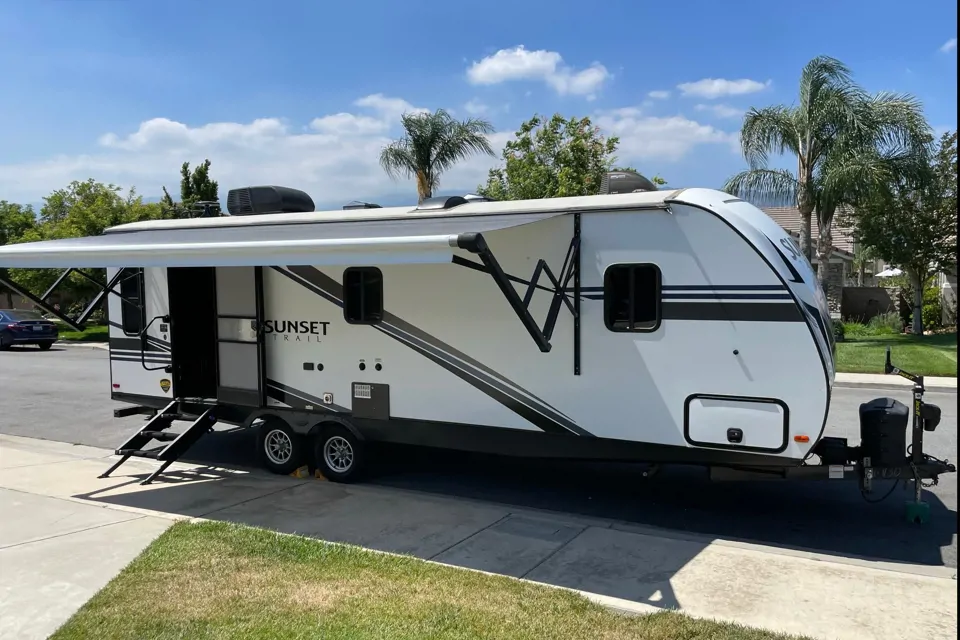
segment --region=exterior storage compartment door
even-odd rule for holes
[[[789,409],[783,401],[777,399],[704,394],[694,394],[687,398],[684,409],[684,437],[688,443],[695,446],[774,453],[786,450],[789,430]]]
[[[218,384],[217,400],[221,403],[256,407],[263,406],[263,384],[264,374],[262,315],[262,272],[260,267],[217,267],[216,272]]]

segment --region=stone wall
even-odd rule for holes
[[[842,293],[845,284],[846,272],[844,263],[828,263],[827,268],[826,295],[831,316],[836,318],[840,316],[841,310]],[[818,264],[813,266],[819,272],[820,265]]]

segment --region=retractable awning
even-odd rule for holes
[[[178,228],[174,226],[148,229],[116,227],[99,236],[45,241],[0,246],[0,268],[62,268],[67,270],[44,295],[35,295],[8,278],[0,277],[0,285],[17,293],[79,330],[104,296],[112,292],[126,272],[125,268],[156,267],[299,266],[347,266],[401,264],[453,263],[489,273],[540,350],[550,352],[550,340],[562,305],[573,314],[575,336],[579,336],[579,216],[575,213],[572,235],[565,259],[557,275],[541,257],[529,281],[505,274],[482,234],[563,216],[569,211],[544,212],[450,216],[437,215],[405,218],[295,222]],[[102,290],[75,319],[67,317],[46,302],[54,288],[75,270],[101,287]],[[532,316],[528,308],[536,289],[544,289],[553,295],[542,327]],[[82,268],[121,268],[109,282],[101,283]],[[459,248],[479,257],[477,264],[453,253]],[[579,338],[575,338],[574,372],[579,375]],[[513,286],[518,282],[528,286],[522,298]],[[572,280],[574,287],[573,302],[567,294],[567,286]],[[538,284],[544,275],[552,287]]]
[[[341,221],[322,223],[236,226],[215,228],[161,229],[135,231],[109,231],[103,235],[0,246],[0,267],[27,268],[72,268],[212,266],[236,266],[402,264],[451,262],[455,248],[466,246],[476,234],[510,228],[559,216],[564,212],[448,217],[437,216],[404,219]]]

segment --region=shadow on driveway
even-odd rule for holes
[[[912,487],[904,481],[882,502],[869,504],[855,482],[805,481],[750,481],[730,483],[711,482],[701,467],[665,467],[652,477],[643,477],[644,467],[636,465],[578,463],[511,458],[398,446],[379,446],[372,452],[371,469],[363,485],[397,489],[441,497],[468,499],[499,508],[537,509],[637,526],[657,528],[845,557],[856,557],[933,566],[956,566],[956,558],[944,557],[957,534],[957,515],[932,492],[924,490],[924,498],[931,506],[930,522],[920,526],[905,521],[905,502],[912,499]],[[185,461],[226,467],[257,468],[255,430],[236,429],[211,433],[197,443]],[[871,501],[882,497],[893,485],[888,481],[877,481]]]

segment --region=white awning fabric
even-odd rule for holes
[[[514,227],[558,216],[564,212],[539,212],[530,214],[520,214],[417,218],[394,220],[367,220],[239,226],[224,228],[164,229],[107,232],[103,235],[0,246],[0,267],[27,268],[71,268],[214,266],[344,265],[442,263],[451,261],[460,234],[481,233]]]

